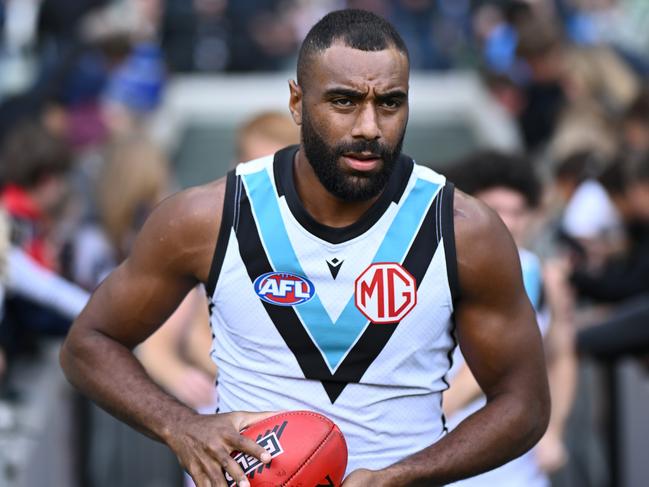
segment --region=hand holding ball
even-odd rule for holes
[[[333,422],[324,416],[310,411],[290,411],[281,413],[256,423],[244,430],[242,434],[256,442],[268,451],[272,458],[270,464],[264,464],[255,458],[241,453],[234,454],[234,458],[248,477],[251,487],[338,487],[342,482],[347,463],[347,447],[343,434]],[[226,476],[230,486],[237,485],[230,477]]]

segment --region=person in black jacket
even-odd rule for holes
[[[641,355],[649,353],[649,295],[649,153],[644,158],[627,168],[624,196],[625,217],[629,244],[628,251],[623,256],[610,259],[600,269],[595,271],[577,268],[571,273],[570,280],[580,296],[606,303],[624,303],[603,323],[580,332],[577,341],[578,351],[601,358],[612,359],[624,355]]]

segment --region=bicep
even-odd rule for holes
[[[514,379],[515,375],[521,376],[525,370],[544,369],[540,336],[530,304],[522,302],[527,298],[523,297],[520,302],[511,301],[509,309],[498,309],[493,305],[466,304],[457,312],[458,330],[458,340],[467,363],[484,392],[488,395],[497,393],[504,388],[509,388],[509,379]]]
[[[456,316],[458,340],[467,363],[484,392],[489,397],[519,386],[527,380],[541,385],[539,374],[545,372],[540,333],[537,325],[534,311],[524,290],[517,249],[501,221],[492,215],[488,215],[488,229],[481,237],[462,241],[462,236],[458,234],[458,268],[462,297],[456,308]]]
[[[78,326],[91,328],[132,348],[152,334],[173,312],[184,297],[195,284],[189,277],[172,276],[150,269],[145,269],[128,259],[113,271],[96,291],[77,321]]]
[[[203,201],[199,199],[180,196],[160,205],[148,219],[134,243],[130,256],[110,274],[94,293],[90,301],[77,320],[73,328],[101,333],[112,338],[126,346],[132,348],[149,336],[169,317],[195,285],[206,277],[218,232],[218,221],[214,222],[213,214],[218,214],[219,209],[195,204]]]

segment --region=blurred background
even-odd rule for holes
[[[526,287],[544,333],[553,401],[551,429],[529,456],[544,484],[515,481],[511,485],[552,485],[556,487],[639,487],[647,485],[649,440],[649,16],[648,0],[0,0],[0,307],[0,486],[120,486],[159,487],[183,485],[182,473],[170,452],[117,422],[73,392],[61,374],[56,356],[61,339],[95,287],[128,253],[135,234],[154,205],[172,192],[222,176],[239,161],[247,161],[299,141],[299,133],[288,116],[288,79],[294,79],[297,49],[310,27],[328,11],[347,7],[371,10],[393,22],[411,53],[411,115],[403,151],[448,176],[459,188],[483,200],[500,214],[519,245]],[[156,382],[188,405],[209,412],[216,370],[208,358],[209,340],[205,294],[198,288],[137,354]],[[447,415],[457,415],[475,394],[447,394]],[[472,390],[459,370],[452,391]]]

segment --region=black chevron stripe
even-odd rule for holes
[[[311,339],[293,308],[280,306],[261,301],[269,317],[296,358],[305,377],[311,379],[320,381],[333,404],[348,384],[359,382],[369,367],[386,345],[399,323],[374,325],[368,326],[365,331],[347,355],[333,375],[329,369],[318,349]],[[243,194],[240,201],[240,218],[236,234],[240,253],[251,282],[264,273],[282,270],[273,269],[263,247],[247,196]],[[423,278],[439,243],[438,222],[439,203],[441,199],[441,191],[428,211],[417,235],[402,264],[405,269],[415,278],[418,285]]]

